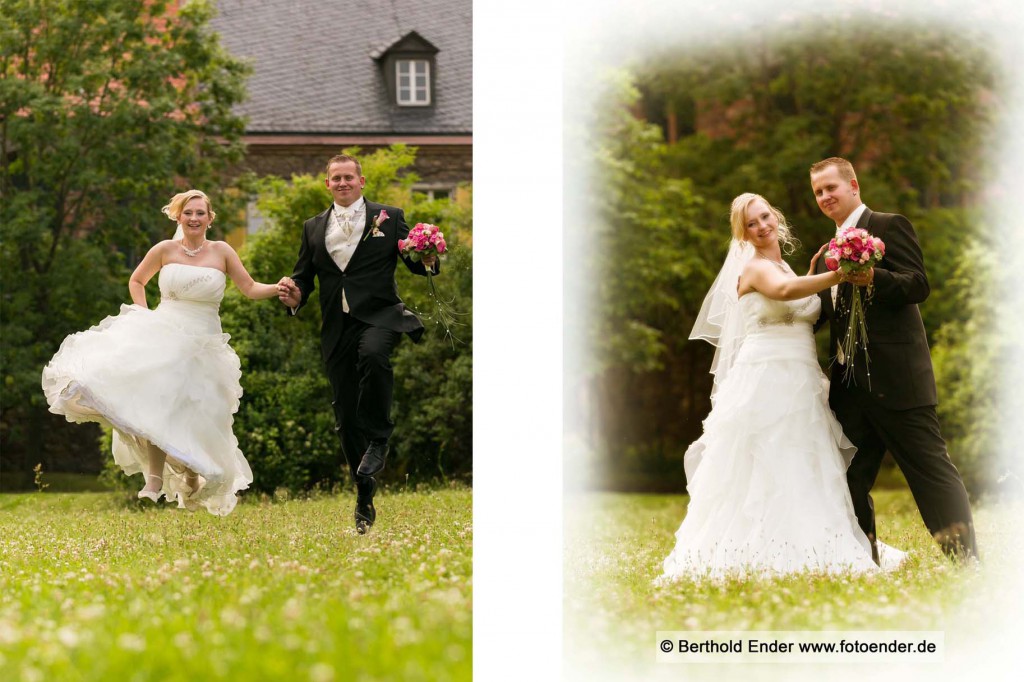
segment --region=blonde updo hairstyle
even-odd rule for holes
[[[757,200],[762,200],[778,220],[778,233],[781,250],[787,255],[791,255],[799,245],[799,241],[793,236],[791,227],[787,222],[783,213],[760,195],[753,193],[743,193],[734,199],[731,206],[730,220],[732,235],[734,239],[740,242],[746,242],[746,213],[750,204]]]
[[[204,192],[196,189],[192,189],[185,192],[179,193],[174,195],[168,204],[160,209],[168,218],[177,222],[186,204],[191,200],[195,198],[200,198],[204,200],[212,223],[216,215],[212,208],[209,198]]]

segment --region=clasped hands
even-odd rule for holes
[[[300,289],[294,281],[289,277],[285,276],[277,283],[278,297],[282,303],[291,308],[295,308],[300,305],[302,294]]]
[[[868,270],[859,272],[853,272],[845,274],[843,278],[846,281],[857,286],[863,286],[861,287],[872,285],[874,273],[874,268],[869,268]]]

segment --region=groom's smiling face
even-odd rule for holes
[[[355,163],[350,161],[332,163],[329,168],[325,186],[331,191],[336,203],[340,206],[346,207],[358,200],[365,185],[365,177],[360,175]]]
[[[859,195],[859,187],[856,179],[847,180],[843,179],[837,166],[831,165],[817,173],[811,175],[812,188],[817,203],[822,212],[834,221],[837,225],[843,222],[861,202]]]

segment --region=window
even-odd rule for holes
[[[452,187],[436,185],[416,185],[412,187],[414,193],[424,196],[429,200],[452,199],[453,192]]]
[[[426,106],[431,104],[430,81],[430,61],[423,59],[400,59],[395,61],[396,67],[396,81],[397,103],[402,106]]]
[[[257,199],[254,197],[247,202],[246,211],[246,233],[249,235],[255,234],[263,230],[265,222],[265,218],[260,212],[257,207]]]
[[[434,106],[434,89],[437,76],[437,66],[436,57],[439,49],[415,31],[411,31],[389,45],[376,50],[369,55],[379,63],[389,102],[400,108],[425,108]],[[408,112],[418,116],[421,111]]]

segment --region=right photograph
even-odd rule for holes
[[[1009,205],[1020,179],[1021,138],[1010,123],[1021,101],[1009,23],[992,9],[881,9],[873,2],[854,2],[844,10],[698,7],[651,6],[627,13],[609,3],[586,27],[569,30],[565,57],[564,616],[565,677],[569,679],[793,679],[854,676],[1002,679],[1017,618],[1004,604],[1019,601],[1021,544],[1013,530],[1022,513],[1018,415],[1019,296],[1015,292],[1017,219]]]

